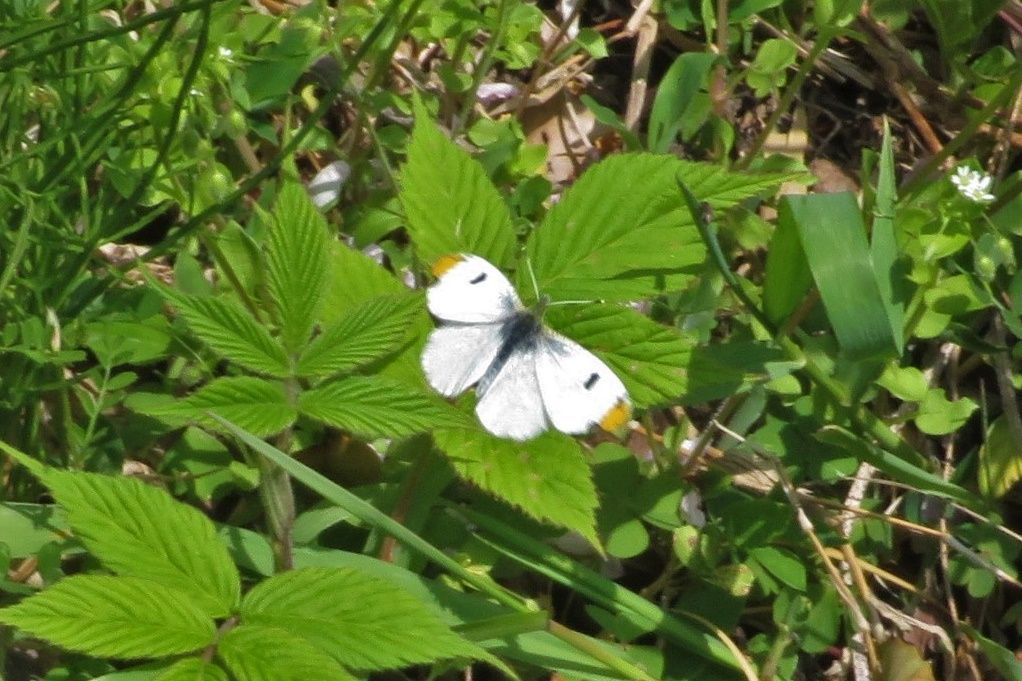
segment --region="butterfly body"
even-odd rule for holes
[[[525,308],[507,278],[493,265],[479,256],[463,254],[443,257],[433,268],[438,281],[426,291],[429,311],[442,322],[430,335],[422,356],[423,369],[432,388],[451,398],[475,385],[479,400],[475,411],[484,427],[497,436],[520,440],[531,439],[551,426],[570,434],[584,433],[597,424],[610,430],[623,424],[630,415],[630,405],[624,385],[605,363],[573,341],[545,327],[541,320],[543,301],[536,310]]]

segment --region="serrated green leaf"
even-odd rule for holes
[[[245,623],[284,629],[304,639],[316,648],[327,653],[347,666],[362,671],[391,669],[455,658],[488,658],[483,650],[454,633],[412,595],[391,583],[354,568],[324,568],[299,569],[279,574],[259,584],[246,595],[240,610]]]
[[[214,380],[186,399],[138,405],[136,411],[180,425],[191,422],[199,423],[206,427],[217,428],[218,424],[208,416],[208,412],[214,412],[256,434],[263,437],[278,433],[293,423],[297,416],[297,409],[289,403],[283,385],[253,377],[223,377]]]
[[[190,657],[178,661],[171,666],[158,676],[157,681],[229,681],[227,674],[219,667],[198,657]]]
[[[219,641],[218,653],[236,681],[355,681],[355,677],[342,668],[334,659],[299,636],[282,629],[245,623],[227,632]]]
[[[606,362],[624,383],[634,404],[644,407],[674,399],[686,389],[686,369],[693,343],[673,329],[660,325],[632,309],[611,305],[593,305],[589,306],[566,306],[549,309],[545,320],[555,329],[583,345]]]
[[[142,578],[95,575],[76,575],[65,579],[16,605],[0,610],[0,621],[67,649],[97,656],[125,659],[158,657],[186,653],[202,648],[213,641],[215,632],[214,621],[195,604],[188,594]]]
[[[275,201],[267,242],[268,287],[278,311],[284,345],[293,352],[303,347],[312,332],[328,281],[328,229],[325,221],[312,203],[303,187],[296,183],[288,183],[281,190]]]
[[[39,477],[51,490],[56,501],[66,510],[69,524],[77,537],[105,566],[118,574],[143,578],[181,591],[209,617],[227,616],[238,603],[240,592],[239,575],[211,521],[200,512],[175,500],[164,490],[143,484],[136,479],[48,469]]]
[[[351,310],[314,340],[302,354],[298,363],[298,375],[321,377],[348,371],[372,361],[392,351],[407,340],[409,330],[416,316],[422,314],[424,307],[419,295],[404,294],[399,296],[382,296],[371,300]],[[229,419],[243,426],[237,419]]]
[[[520,442],[497,438],[478,428],[438,430],[434,435],[438,447],[443,450],[459,475],[534,517],[578,532],[596,546],[600,545],[595,528],[595,513],[598,501],[590,470],[575,439],[550,431],[533,440]]]
[[[408,385],[382,377],[350,376],[303,393],[299,399],[299,408],[302,413],[321,422],[368,437],[400,437],[444,427],[456,427],[465,423],[465,415],[437,398]]]
[[[666,155],[618,154],[590,168],[571,188],[531,234],[526,249],[541,291],[556,300],[597,298],[621,301],[647,297],[662,291],[678,289],[688,283],[705,256],[705,248],[676,185],[680,178],[701,200],[722,211],[787,179],[793,174],[738,174],[715,166],[684,161]],[[528,268],[518,268],[519,291],[532,290]]]
[[[335,324],[352,309],[381,296],[404,294],[408,292],[408,288],[392,274],[383,267],[361,252],[338,242],[333,244],[330,254],[331,268],[331,279],[326,296],[326,302],[321,312],[321,320],[326,327]]]
[[[174,305],[196,335],[221,355],[253,371],[281,377],[290,375],[290,367],[284,348],[243,308],[235,303],[215,298],[187,296],[161,286],[160,291]]]
[[[447,254],[465,252],[480,255],[498,266],[509,266],[514,255],[516,244],[515,233],[507,205],[487,176],[482,166],[443,135],[420,103],[415,101],[415,124],[407,150],[407,161],[402,170],[400,196],[408,221],[408,228],[421,260],[430,263]]]

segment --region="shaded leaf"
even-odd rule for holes
[[[551,431],[525,443],[497,438],[478,428],[438,430],[434,435],[438,447],[443,450],[458,474],[488,492],[523,510],[531,516],[578,532],[596,546],[600,545],[595,529],[595,512],[598,502],[590,471],[576,439]]]
[[[353,568],[306,568],[278,574],[264,581],[251,590],[243,601],[241,612],[245,623],[284,629],[304,639],[316,648],[329,654],[349,667],[363,671],[390,669],[454,658],[487,658],[484,651],[454,633],[411,594],[384,580]]]
[[[285,185],[275,200],[267,244],[268,287],[278,311],[284,345],[292,351],[302,348],[312,331],[328,280],[328,228],[321,214],[316,210],[303,187],[293,182]]]
[[[935,681],[930,664],[921,655],[917,648],[898,638],[891,638],[878,646],[878,653],[882,671],[878,681]]]
[[[95,575],[76,575],[65,579],[16,605],[0,610],[0,621],[67,649],[97,656],[125,659],[155,657],[186,653],[202,648],[213,641],[215,629],[213,620],[192,602],[188,594],[142,578]]]
[[[350,376],[303,393],[299,399],[299,410],[308,416],[333,426],[368,437],[401,437],[442,427],[458,426],[465,423],[465,415],[434,396],[402,383],[380,377]]]

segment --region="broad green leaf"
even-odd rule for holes
[[[650,152],[666,153],[677,136],[696,96],[706,85],[710,71],[717,57],[714,53],[694,52],[687,52],[680,55],[669,68],[662,78],[651,108],[648,126],[647,141]]]
[[[181,591],[209,617],[227,616],[238,602],[240,593],[239,575],[224,546],[218,539],[212,522],[200,512],[175,500],[165,491],[131,478],[48,469],[39,477],[51,490],[56,501],[66,510],[69,524],[77,537],[106,567],[119,574],[143,578]]]
[[[884,388],[897,398],[902,400],[916,402],[922,401],[926,396],[929,390],[928,380],[921,370],[915,367],[901,367],[890,365],[885,368],[884,373],[876,380],[877,384]]]
[[[527,245],[527,256],[540,291],[556,300],[601,298],[608,300],[626,300],[647,297],[666,289],[680,288],[687,279],[678,273],[703,261],[705,251],[696,229],[683,206],[674,179],[679,167],[673,157],[644,154],[625,154],[612,157],[590,168],[565,194],[530,235]],[[524,293],[533,290],[529,267],[520,267],[518,274],[518,289]]]
[[[1022,454],[1011,431],[1011,426],[1006,415],[1002,414],[990,424],[979,453],[978,483],[981,493],[987,497],[998,499],[1004,496],[1022,476]]]
[[[976,642],[979,648],[994,668],[999,673],[1008,681],[1022,681],[1022,660],[1019,659],[1014,651],[997,642],[986,637],[966,622],[962,622],[961,625],[966,634]]]
[[[356,681],[354,677],[326,653],[293,633],[282,629],[245,623],[225,633],[218,643],[218,653],[236,681]]]
[[[396,349],[408,338],[408,332],[416,317],[422,313],[423,306],[420,296],[405,294],[377,297],[351,310],[314,340],[302,354],[298,363],[298,374],[302,376],[327,376],[350,370],[374,360]],[[244,424],[229,418],[240,425]]]
[[[788,551],[770,546],[763,546],[750,549],[748,554],[764,569],[784,584],[799,591],[805,591],[807,582],[805,565],[795,556]]]
[[[383,267],[359,251],[339,242],[332,244],[330,255],[330,267],[331,279],[326,296],[326,302],[321,312],[321,320],[327,328],[339,322],[351,309],[382,296],[402,294],[408,292],[408,288],[392,274]]]
[[[263,581],[248,593],[242,603],[241,616],[245,623],[287,630],[351,668],[363,671],[391,669],[455,658],[486,658],[486,652],[453,632],[412,595],[384,580],[354,568],[306,568],[282,573]]]
[[[942,389],[931,389],[926,394],[919,406],[919,410],[914,419],[917,427],[923,432],[930,435],[942,435],[954,432],[961,428],[979,406],[969,398],[962,398],[952,401],[948,400]]]
[[[158,676],[158,681],[229,681],[227,675],[222,668],[198,657],[189,657],[178,661]]]
[[[283,343],[292,352],[302,348],[312,332],[328,281],[328,248],[329,242],[327,225],[321,214],[316,210],[303,187],[291,181],[283,187],[275,201],[267,242],[268,287],[278,311]]]
[[[763,290],[763,312],[773,324],[780,326],[794,312],[805,297],[812,283],[812,275],[799,238],[797,228],[792,221],[780,221],[771,239],[767,253]]]
[[[305,415],[333,426],[368,437],[401,437],[442,427],[454,427],[464,424],[466,416],[439,399],[411,386],[381,377],[350,376],[303,393],[299,399],[299,409]]]
[[[464,252],[480,255],[499,267],[510,265],[515,253],[516,236],[507,205],[487,176],[481,165],[442,134],[421,103],[415,102],[415,124],[407,150],[407,161],[402,170],[400,196],[408,221],[408,228],[420,259],[431,264],[443,255]]]
[[[290,375],[290,368],[287,356],[282,346],[244,309],[236,303],[209,297],[200,298],[181,294],[165,287],[160,287],[160,291],[174,305],[196,335],[223,356],[253,371],[278,376]]]
[[[184,424],[191,420],[207,427],[217,427],[217,423],[209,418],[209,412],[214,412],[261,437],[278,433],[293,423],[297,416],[297,409],[289,403],[283,384],[252,377],[223,377],[214,380],[187,398],[138,407],[139,411],[148,415]]]
[[[478,428],[438,430],[434,435],[437,444],[446,454],[451,464],[460,475],[486,491],[523,510],[531,516],[578,532],[596,546],[600,545],[595,528],[595,512],[598,502],[590,471],[577,440],[552,431],[530,441],[520,442],[497,438]]]
[[[872,265],[869,246],[856,199],[850,192],[800,196],[788,195],[782,200],[779,219],[796,227],[807,262],[839,344],[849,358],[860,359],[894,354],[897,345]]]
[[[553,328],[581,344],[605,361],[624,383],[634,404],[643,407],[672,400],[686,390],[687,380],[686,368],[692,343],[673,329],[659,324],[631,309],[614,305],[558,306],[547,311],[546,319]]]
[[[124,659],[160,657],[191,652],[210,644],[214,639],[215,629],[213,620],[193,602],[189,594],[143,578],[96,575],[77,575],[66,578],[39,593],[0,611],[0,621],[64,648],[96,656]]]
[[[753,341],[733,341],[695,347],[687,364],[687,373],[681,398],[685,404],[704,403],[746,391],[756,384],[786,376],[802,366],[800,362],[790,361],[782,350],[770,345]]]

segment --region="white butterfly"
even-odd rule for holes
[[[444,396],[454,397],[477,383],[477,414],[483,426],[494,435],[519,440],[531,439],[551,426],[568,434],[582,434],[597,424],[610,431],[626,423],[632,410],[624,384],[605,363],[575,342],[543,326],[536,313],[524,307],[510,282],[495,266],[477,255],[460,254],[442,257],[432,269],[438,281],[427,290],[428,310],[443,323],[430,334],[422,356],[422,367],[431,386]]]

